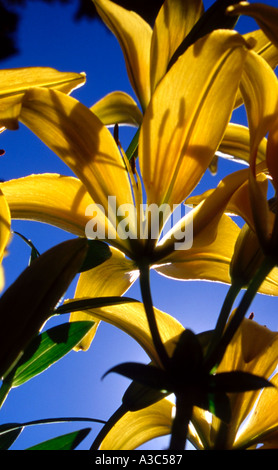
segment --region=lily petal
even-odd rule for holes
[[[90,109],[102,122],[104,125],[108,126],[118,124],[124,124],[139,127],[142,121],[142,113],[136,103],[131,96],[126,93],[118,91],[119,92],[113,92],[107,95],[94,104]]]
[[[18,117],[20,113],[21,105],[24,94],[30,87],[41,87],[54,88],[65,93],[69,93],[76,88],[84,84],[86,79],[85,74],[61,72],[51,68],[37,67],[29,67],[27,68],[20,68],[1,70],[0,75],[1,88],[0,93],[0,125],[12,130],[18,128]]]
[[[139,139],[139,156],[143,179],[145,184],[148,204],[177,204],[183,201],[191,192],[209,165],[222,139],[231,114],[246,55],[244,39],[235,32],[227,31],[215,31],[206,37],[199,40],[184,53],[165,76],[157,88],[145,113]],[[225,87],[221,86],[223,82],[227,83]]]
[[[257,147],[268,131],[275,115],[277,111],[278,97],[278,89],[277,78],[274,72],[264,59],[252,51],[249,51],[245,63],[240,88],[243,97],[247,112],[250,131],[250,150],[251,158],[250,163],[253,173],[256,162],[256,157]]]
[[[93,201],[83,185],[77,178],[59,175],[60,174],[38,174],[8,181],[1,184],[1,188],[7,200],[10,207],[11,213],[13,219],[22,219],[44,222],[53,225],[76,235],[85,237],[85,227],[89,220],[89,216],[85,216],[86,209]]]
[[[2,265],[2,261],[5,254],[5,251],[10,238],[11,216],[9,207],[6,198],[0,190],[0,291],[2,291],[4,287],[5,280],[4,275],[4,271]]]
[[[217,153],[220,157],[229,158],[242,163],[249,163],[250,157],[250,132],[249,128],[245,126],[232,123],[229,123],[227,127],[222,141],[218,149]],[[257,157],[257,163],[266,160],[266,147],[267,139],[264,137],[259,144],[258,148]]]
[[[240,231],[239,227],[227,216],[223,215],[217,225],[217,235],[214,241],[211,242],[211,227],[201,233],[201,237],[202,243],[198,244],[193,235],[193,247],[187,250],[176,250],[159,262],[161,265],[155,267],[156,271],[167,277],[183,280],[207,280],[227,283],[231,282],[229,271],[230,262],[233,254],[235,242]],[[209,241],[206,245],[205,241],[206,234]]]
[[[150,84],[149,80],[150,60],[150,47],[152,34],[152,30],[148,23],[141,17],[133,11],[129,11],[122,7],[108,0],[93,0],[93,1],[100,16],[104,22],[117,38],[122,49],[125,58],[128,75],[132,86],[141,104],[143,109],[145,109],[150,99]]]
[[[28,127],[67,164],[85,185],[95,204],[99,205],[105,216],[109,218],[109,212],[113,212],[110,219],[114,218],[114,226],[116,226],[118,218],[117,210],[120,205],[128,204],[133,207],[133,196],[127,169],[113,137],[109,131],[101,122],[88,108],[69,96],[54,90],[41,89],[30,90],[25,97],[19,119]],[[123,245],[128,247],[129,241],[119,236]],[[131,230],[136,234],[136,228],[132,226]],[[107,238],[112,238],[107,234]]]
[[[110,247],[112,254],[111,258],[93,269],[80,274],[76,289],[74,298],[76,299],[109,296],[121,296],[129,289],[138,276],[138,272],[135,268],[133,263],[129,260],[117,249]],[[88,320],[92,321],[92,328],[82,340],[75,348],[75,350],[87,350],[89,347],[95,335],[98,326],[100,322],[99,318],[83,311],[81,312],[73,312],[70,317],[70,321],[79,321]]]
[[[202,0],[192,0],[185,2],[178,0],[166,0],[162,5],[155,22],[153,32],[151,47],[151,92],[153,93],[157,85],[166,72],[170,59],[178,47],[191,30],[200,17],[204,9]]]
[[[83,311],[95,321],[97,320],[101,320],[111,324],[120,329],[135,339],[148,355],[153,362],[161,366],[160,360],[152,341],[148,323],[146,317],[145,309],[143,304],[139,302],[130,302],[126,303],[114,305]],[[175,340],[185,328],[172,316],[155,308],[154,310],[158,326],[162,341],[167,344],[166,346],[169,354],[171,354],[175,346]],[[106,270],[104,275],[107,275]],[[104,262],[103,267],[106,266]]]
[[[100,446],[100,450],[133,450],[152,439],[162,436],[167,435],[171,433],[172,417],[174,406],[169,400],[163,399],[153,405],[138,411],[132,412],[127,412],[113,427],[107,435]],[[130,429],[127,434],[126,429]]]

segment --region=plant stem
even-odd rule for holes
[[[154,312],[152,298],[150,288],[149,270],[149,266],[145,266],[140,269],[140,283],[142,298],[152,338],[155,347],[158,355],[163,366],[166,369],[169,363],[169,358],[163,343],[160,336]]]
[[[191,419],[192,411],[193,407],[187,396],[183,394],[176,394],[176,413],[175,417],[173,421],[169,450],[185,450],[189,423]]]
[[[98,450],[103,440],[111,429],[117,422],[119,419],[123,417],[127,410],[126,409],[122,404],[116,411],[109,419],[102,428],[90,448],[90,450]]]
[[[274,261],[270,258],[266,257],[262,263],[256,274],[250,283],[239,305],[236,310],[234,315],[231,320],[227,325],[227,327],[223,334],[223,335],[218,344],[217,348],[215,348],[209,359],[209,366],[211,369],[215,365],[220,363],[224,354],[226,348],[229,343],[232,339],[242,321],[256,294],[262,283],[275,265]]]
[[[205,361],[206,367],[207,365],[209,370],[211,362],[210,357],[213,356],[215,350],[221,338],[226,325],[227,320],[229,316],[233,305],[235,300],[241,289],[241,284],[232,284],[229,289],[225,298],[214,330],[212,336],[208,349],[206,353]],[[214,365],[212,363],[212,368]]]

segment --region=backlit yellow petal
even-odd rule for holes
[[[134,450],[143,444],[155,438],[166,435],[171,434],[172,416],[174,405],[168,399],[164,399],[140,411],[130,412],[126,413],[113,427],[101,444],[100,450]],[[128,428],[129,432],[126,432]]]
[[[248,117],[248,122],[250,129],[250,145],[251,159],[250,163],[254,171],[254,169],[257,147],[268,131],[271,123],[277,111],[278,97],[278,89],[277,78],[271,67],[268,65],[264,59],[252,51],[249,51],[245,63],[240,88],[246,108]]]
[[[93,0],[97,10],[101,18],[117,38],[122,49],[125,58],[128,75],[132,86],[144,110],[150,100],[150,80],[149,76],[150,64],[150,48],[152,33],[152,29],[144,19],[137,14],[122,7],[109,0]]]
[[[25,91],[32,87],[44,87],[57,89],[65,93],[69,93],[76,88],[84,84],[86,79],[85,74],[70,73],[64,72],[60,72],[54,69],[45,67],[29,67],[25,68],[20,68],[1,70],[0,73],[0,81],[1,85],[0,90],[0,124],[11,129],[16,129],[18,125],[17,119],[19,115],[21,107],[21,104]]]
[[[120,251],[114,248],[110,247],[112,253],[112,257],[100,265],[90,270],[80,274],[75,293],[75,299],[89,298],[111,296],[119,296],[123,295],[136,279],[138,274],[132,262],[126,258]],[[83,311],[84,312],[73,312],[70,317],[70,321],[78,321],[89,320],[94,322],[92,328],[89,332],[75,348],[77,350],[87,350],[89,347],[95,335],[100,320],[96,317]]]
[[[92,309],[84,311],[95,321],[101,320],[111,324],[122,330],[137,341],[149,356],[151,360],[160,365],[160,361],[152,341],[144,307],[140,302],[131,302],[104,307],[96,309]],[[168,314],[157,309],[155,309],[155,315],[162,341],[169,344],[165,345],[170,355],[175,345],[173,341],[183,330],[183,327],[175,318]]]
[[[85,226],[89,219],[85,214],[86,207],[93,202],[89,194],[81,182],[77,178],[58,175],[59,174],[38,174],[16,179],[1,183],[1,188],[10,206],[11,214],[13,219],[22,219],[44,222],[58,227],[69,232],[79,236],[85,236]]]
[[[4,271],[2,265],[1,265],[10,236],[11,216],[8,204],[4,195],[0,190],[0,291],[2,291],[4,287],[5,280]]]
[[[162,5],[155,22],[153,32],[151,47],[151,89],[152,93],[161,79],[166,73],[168,64],[172,56],[178,47],[200,17],[203,11],[203,5],[202,0],[192,0],[184,2],[177,0],[166,0]]]
[[[221,157],[221,152],[225,158],[230,158],[243,163],[245,162],[248,163],[250,158],[250,132],[248,127],[239,124],[229,123],[227,127],[222,141],[218,149],[217,155],[218,153]],[[266,138],[264,137],[259,144],[257,156],[257,163],[258,163],[266,159]]]
[[[198,237],[193,238],[193,247],[187,250],[175,250],[168,256],[160,260],[161,265],[155,268],[159,273],[171,278],[183,280],[208,280],[226,283],[230,283],[229,267],[233,252],[235,243],[240,230],[238,226],[227,216],[223,215],[217,227],[217,235],[214,241],[207,244],[205,242],[205,234],[210,242],[211,238],[211,233],[210,229],[201,233],[202,241],[200,245],[197,242]],[[165,263],[164,267],[161,263]],[[195,249],[195,243],[197,246]]]
[[[41,89],[32,89],[27,93],[22,106],[20,120],[28,127],[67,164],[85,185],[95,204],[99,205],[105,216],[110,218],[111,221],[114,216],[114,226],[118,219],[117,208],[123,204],[130,204],[133,208],[133,197],[128,174],[125,164],[113,137],[110,132],[88,108],[69,96],[54,90]],[[128,246],[129,240],[122,241]],[[131,229],[136,233],[131,221]]]
[[[100,100],[96,103],[90,108],[93,113],[106,125],[125,124],[138,127],[142,121],[142,114],[138,106],[131,96],[126,93],[118,91],[119,92],[113,92],[107,95]]]
[[[190,193],[196,185],[211,161],[222,139],[231,114],[246,54],[245,43],[242,37],[231,31],[215,31],[206,37],[199,40],[184,53],[161,81],[154,94],[144,116],[139,142],[139,159],[146,190],[148,203],[169,204],[182,202]]]

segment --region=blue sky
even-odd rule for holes
[[[136,342],[110,325],[102,323],[90,350],[85,353],[71,353],[44,373],[18,388],[12,390],[0,412],[0,423],[29,421],[44,418],[75,416],[106,419],[117,409],[129,381],[112,374],[101,380],[102,375],[110,368],[128,359],[145,363],[148,359]],[[49,66],[62,71],[87,72],[87,83],[72,95],[89,107],[107,93],[116,90],[122,90],[134,95],[128,80],[121,50],[114,36],[99,22],[85,20],[74,22],[73,18],[76,8],[76,3],[63,6],[58,3],[47,5],[42,2],[27,2],[27,7],[18,10],[22,13],[18,36],[20,54],[2,62],[1,68],[36,66]],[[224,285],[205,282],[184,282],[172,281],[154,273],[152,277],[153,298],[155,306],[175,316],[187,327],[197,332],[214,327],[217,316],[228,288]],[[1,178],[6,180],[34,173],[52,172],[71,174],[69,169],[29,131],[22,126],[17,132],[3,132],[0,147],[7,151],[1,159]],[[13,223],[13,228],[32,240],[40,252],[72,236],[55,228],[35,223],[18,221]],[[26,429],[14,445],[13,449],[22,449],[48,438],[83,427],[83,423],[74,423],[34,427]],[[28,262],[29,250],[20,238],[14,237],[10,247],[10,253],[5,261],[6,285],[10,284],[25,267]],[[259,295],[251,307],[257,321],[277,331],[277,299]],[[218,176],[209,175],[196,189],[196,193],[200,193],[209,186],[216,186],[218,181],[229,171],[238,169],[235,163],[220,161]],[[162,449],[167,447],[168,438],[159,440],[143,447],[149,449]],[[88,448],[101,425],[93,425],[93,429],[80,448]],[[137,282],[127,295],[141,299]],[[256,23],[240,21],[239,28],[257,29]],[[130,130],[125,134],[120,134],[124,146],[135,130]],[[244,122],[245,115],[238,111],[234,118],[239,122]],[[276,6],[276,0],[263,2]],[[205,1],[205,8],[213,2]],[[74,284],[67,296],[74,291]]]

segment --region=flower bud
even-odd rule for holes
[[[260,266],[265,257],[256,234],[246,223],[241,230],[236,242],[233,255],[230,266],[230,275],[233,283],[240,283],[242,287],[246,287],[254,276],[257,270]]]

